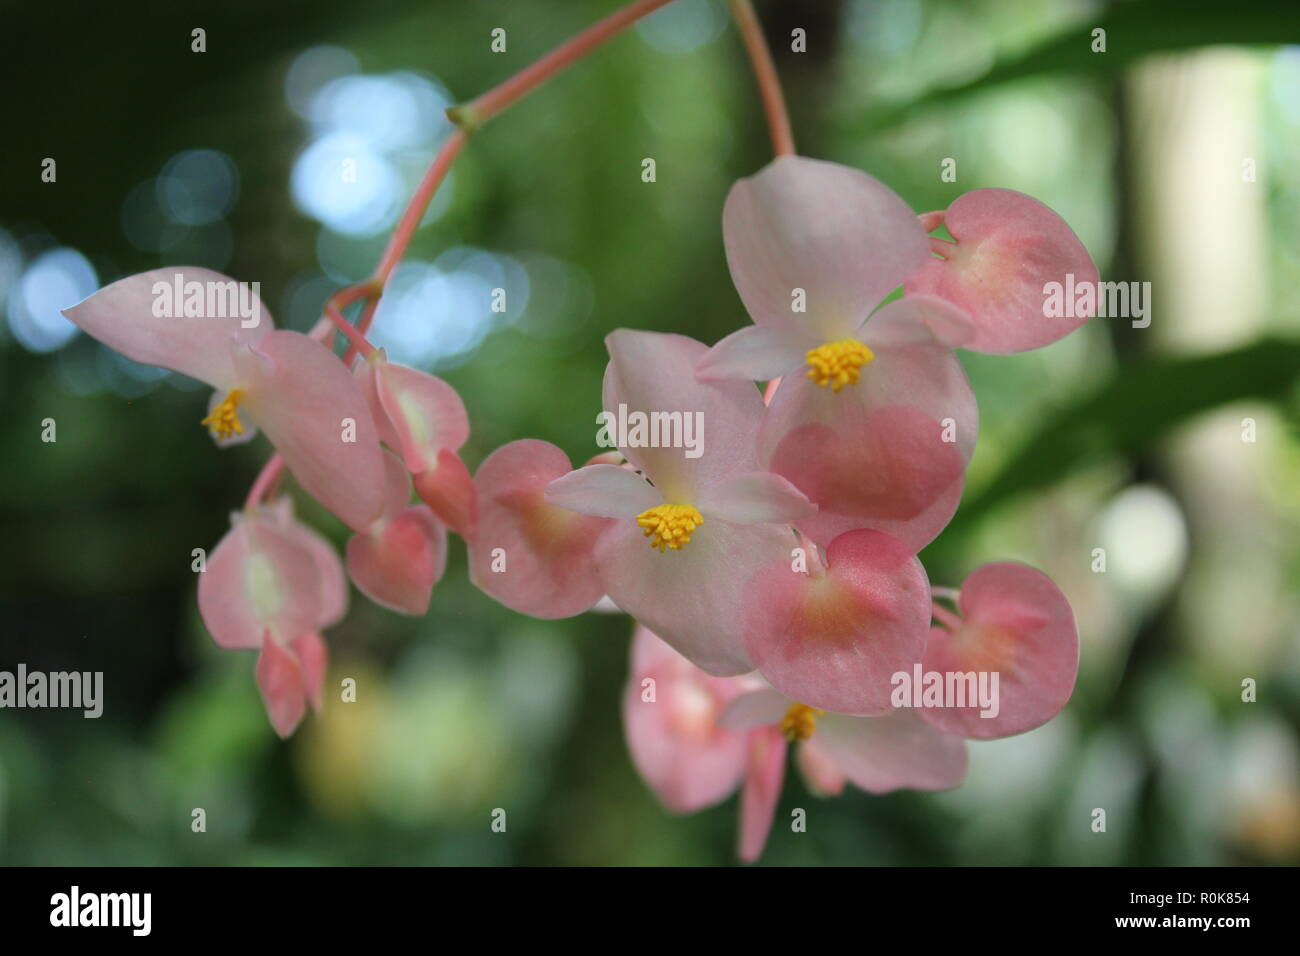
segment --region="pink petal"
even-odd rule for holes
[[[380,352],[365,363],[372,366],[371,376],[375,397],[393,432],[384,439],[395,438],[397,444],[391,445],[402,454],[409,470],[414,474],[434,468],[441,450],[458,451],[469,437],[469,424],[464,404],[455,389],[444,381],[430,374],[387,361]],[[381,417],[371,404],[377,421]]]
[[[818,507],[818,514],[799,523],[800,530],[811,535],[831,516],[843,516],[851,527],[888,529],[917,551],[943,526],[935,523],[936,513],[946,521],[953,511],[945,505],[937,512],[932,510],[941,499],[955,508],[954,488],[958,489],[965,469],[959,444],[945,441],[944,425],[913,405],[869,406],[855,395],[833,393],[803,378],[787,378],[775,395],[763,427],[763,445],[772,449],[767,467],[788,480]],[[829,543],[823,536],[816,535],[819,544]]]
[[[698,380],[707,381],[735,378],[754,380],[767,380],[784,374],[804,364],[806,352],[824,343],[818,337],[810,335],[799,329],[747,326],[722,339],[703,355],[696,367]]]
[[[243,323],[253,318],[182,316],[183,308],[175,308],[172,315],[154,315],[155,307],[165,308],[166,300],[154,291],[157,283],[173,288],[178,275],[183,283],[199,282],[206,289],[231,288],[237,281],[209,270],[193,267],[168,267],[130,276],[108,285],[74,307],[64,310],[64,315],[90,335],[116,351],[140,363],[172,369],[225,391],[238,386],[238,378],[230,350],[234,343],[256,344],[273,326],[270,314],[258,299],[246,290],[258,321],[254,327],[244,328]],[[227,308],[223,311],[236,312],[240,309]]]
[[[595,464],[578,469],[551,482],[546,488],[546,500],[549,504],[582,514],[608,518],[634,518],[643,512],[663,503],[663,498],[643,477],[623,467],[609,464]]]
[[[641,529],[631,520],[619,520],[603,534],[595,549],[595,563],[607,594],[618,605],[703,670],[716,676],[733,676],[753,670],[743,642],[744,583],[763,566],[779,561],[788,566],[796,540],[790,531],[771,524],[742,525],[711,516],[692,533],[691,541],[679,550],[660,552],[650,546]]]
[[[776,808],[783,785],[787,743],[778,728],[764,728],[749,732],[748,763],[741,797],[740,828],[738,854],[742,862],[753,863],[761,856],[774,820]]]
[[[691,504],[698,489],[736,474],[755,470],[755,438],[764,406],[753,384],[743,381],[698,382],[694,368],[707,350],[703,344],[685,336],[620,329],[605,337],[611,360],[606,371],[603,391],[605,412],[618,416],[622,405],[626,414],[670,416],[676,414],[681,424],[677,447],[631,447],[620,443],[620,452],[655,484],[667,503]],[[702,439],[698,457],[688,457],[689,448],[679,447],[685,442],[687,424],[694,428],[702,422],[702,430],[689,437]]]
[[[966,314],[944,300],[933,296],[916,294],[888,303],[870,317],[867,324],[859,333],[860,338],[877,353],[883,348],[902,347],[921,345],[954,348],[964,345],[973,339],[976,333],[974,325]]]
[[[709,677],[643,627],[638,627],[633,640],[632,667],[623,697],[624,731],[636,770],[672,813],[689,813],[717,803],[736,789],[743,773],[747,754],[747,734],[723,729],[717,722],[718,714],[739,690],[737,679]]]
[[[384,496],[383,494],[384,505],[380,520],[393,517],[407,507],[410,502],[413,485],[412,479],[401,458],[390,450],[384,450],[382,455],[385,473]]]
[[[1084,246],[1063,219],[1046,206],[1031,197],[1006,189],[978,189],[959,196],[946,211],[945,223],[956,242],[943,258],[928,259],[906,283],[907,294],[926,293],[943,298],[966,312],[975,324],[977,334],[965,347],[981,352],[1011,353],[1045,346],[1074,330],[1092,315],[1048,317],[1045,313],[1047,283],[1067,284],[1067,275],[1073,276],[1074,288],[1090,282],[1095,290],[1099,274]]]
[[[305,695],[313,708],[319,712],[323,706],[323,695],[324,683],[328,666],[328,650],[323,638],[317,633],[313,632],[302,635],[293,641],[290,646],[293,654],[297,657],[301,668]]]
[[[766,523],[788,524],[813,515],[817,510],[803,493],[781,476],[766,472],[753,472],[731,478],[701,490],[697,500],[698,509],[704,514],[743,524]]]
[[[749,691],[733,699],[719,718],[720,725],[733,730],[751,730],[761,727],[779,725],[782,719],[793,703],[790,699],[777,691],[764,686]],[[743,676],[730,680],[746,680]]]
[[[303,488],[356,531],[365,529],[382,513],[384,471],[377,431],[361,392],[338,357],[301,333],[280,330],[267,333],[257,345],[257,353],[246,355],[240,363],[247,410],[282,455],[288,467]]]
[[[1047,575],[1023,564],[1004,562],[983,565],[969,576],[960,590],[960,606],[965,622],[955,635],[939,628],[933,630],[923,658],[923,670],[947,673],[985,672],[998,674],[998,715],[981,718],[979,707],[953,708],[923,708],[920,715],[938,729],[977,739],[997,738],[1019,733],[1041,725],[1057,714],[1070,699],[1077,675],[1079,651],[1076,624],[1068,601]]]
[[[315,629],[320,613],[321,584],[314,556],[297,535],[278,526],[276,522],[255,514],[241,516],[206,560],[206,570],[200,574],[198,585],[198,611],[217,645],[230,649],[260,648],[267,630],[288,640],[290,636]]]
[[[723,220],[728,263],[733,280],[755,324],[777,328],[802,327],[826,343],[848,337],[883,298],[925,262],[928,248],[925,234],[907,204],[883,184],[859,170],[837,164],[797,157],[779,157],[757,174],[734,185],[725,204]],[[792,291],[798,288],[807,292],[807,312],[792,312]]]
[[[379,522],[368,531],[353,536],[347,546],[347,567],[353,581],[364,594],[377,604],[401,613],[420,615],[427,611],[433,586],[441,579],[446,567],[447,532],[425,505],[406,507],[389,519]]]
[[[306,704],[306,691],[303,672],[297,660],[274,639],[268,637],[264,642],[256,666],[256,679],[272,725],[279,736],[285,739],[292,734],[305,714]]]
[[[776,439],[798,425],[813,422],[842,425],[858,412],[852,404],[871,410],[905,405],[916,409],[943,426],[950,426],[951,437],[967,463],[973,454],[978,434],[978,407],[969,380],[951,348],[937,339],[960,339],[961,317],[928,296],[919,303],[903,298],[887,305],[871,317],[861,331],[861,340],[873,350],[874,358],[862,368],[859,383],[837,392],[817,385],[802,374],[790,377],[769,403],[771,412],[764,423],[760,442],[769,454]]]
[[[842,793],[847,779],[840,771],[833,760],[818,743],[815,735],[796,748],[795,761],[810,791],[820,797],[838,796]]]
[[[745,647],[753,663],[777,691],[810,707],[850,714],[880,714],[890,711],[891,676],[912,666],[923,654],[930,618],[930,595],[924,569],[904,544],[876,531],[854,531],[834,539],[827,550],[827,569],[814,566],[809,556],[810,574],[792,570],[789,558],[771,564],[754,576],[745,589],[747,604]]]
[[[547,503],[544,493],[549,483],[572,470],[568,458],[559,448],[539,440],[522,440],[501,447],[484,461],[474,479],[480,506],[477,534],[468,542],[471,579],[483,591],[512,610],[542,618],[569,617],[591,608],[605,593],[592,554],[597,537],[612,524],[610,520],[582,515]]]
[[[473,479],[461,458],[452,450],[444,448],[438,452],[436,467],[416,474],[415,485],[417,493],[437,517],[462,537],[469,539],[475,535],[478,519],[478,498]]]
[[[951,789],[964,781],[967,768],[966,743],[959,737],[938,731],[920,719],[912,710],[896,710],[887,716],[858,718],[829,713],[818,719],[816,732],[809,742],[851,782],[867,792],[877,794],[903,788],[929,791]]]
[[[821,511],[798,522],[798,531],[816,544],[825,547],[839,535],[856,530],[876,530],[897,538],[917,553],[937,537],[949,523],[956,511],[961,498],[964,485],[964,474],[956,480],[933,502],[921,512],[908,518],[892,519],[877,516],[870,519],[825,511]]]
[[[348,603],[348,592],[346,576],[337,552],[331,543],[297,520],[290,515],[280,526],[298,544],[310,553],[317,573],[317,598],[314,628],[323,629],[338,623],[346,614]]]

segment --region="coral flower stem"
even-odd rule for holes
[[[380,291],[402,258],[433,196],[465,142],[467,136],[463,130],[457,129],[447,138],[423,177],[403,214],[373,275],[374,280]]]
[[[670,0],[637,0],[592,25],[520,72],[466,104],[448,110],[450,118],[468,132],[473,132],[509,106],[633,23],[667,4]]]
[[[334,324],[337,329],[343,334],[350,344],[350,350],[355,350],[366,356],[375,351],[362,332],[351,324],[341,313],[332,300],[326,303],[324,311],[326,315]]]
[[[964,623],[961,617],[954,612],[936,602],[932,602],[932,616],[950,631],[954,632],[961,627]]]
[[[750,0],[731,0],[731,9],[753,66],[768,124],[775,156],[794,155],[796,151],[788,113],[776,69],[760,23]]]
[[[259,504],[266,493],[280,476],[284,468],[284,460],[279,453],[275,453],[265,464],[256,479],[248,494],[245,504],[246,509],[252,508]]]

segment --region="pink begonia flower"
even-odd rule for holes
[[[742,778],[748,752],[747,733],[723,728],[718,721],[725,708],[737,697],[755,688],[751,677],[713,677],[700,670],[647,629],[638,624],[632,640],[630,675],[623,694],[624,732],[635,768],[668,810],[677,814],[691,813],[720,802],[736,790]]]
[[[760,461],[788,479],[818,505],[818,513],[797,526],[822,546],[841,531],[867,527],[889,532],[916,550],[928,543],[950,519],[960,494],[964,468],[975,448],[979,412],[967,378],[952,351],[974,333],[968,319],[952,305],[934,297],[914,296],[876,307],[924,263],[929,254],[924,229],[902,199],[869,175],[846,166],[798,157],[781,157],[731,189],[724,211],[724,235],[731,276],[754,323],[717,343],[697,365],[701,380],[785,378],[774,396],[759,439]]]
[[[123,278],[63,312],[74,323],[107,346],[140,363],[164,367],[212,385],[219,395],[203,422],[219,442],[244,434],[255,424],[265,432],[300,485],[356,531],[368,526],[382,511],[382,463],[376,428],[366,403],[341,361],[321,344],[297,332],[273,329],[270,315],[255,295],[239,297],[237,281],[205,269],[185,267],[161,269]],[[251,304],[250,316],[241,316],[232,301]],[[187,289],[182,302],[172,302],[174,288]],[[186,314],[225,311],[228,315]]]
[[[1003,354],[1038,348],[1062,338],[1096,313],[1098,271],[1085,247],[1066,223],[1048,207],[1027,195],[1004,189],[977,189],[961,195],[943,212],[924,213],[919,222],[927,232],[945,224],[956,243],[933,238],[930,248],[943,257],[929,259],[906,282],[907,299],[920,293],[940,297],[961,309],[973,323],[975,333],[961,345],[975,351]],[[1060,289],[1059,310],[1049,306],[1051,283]]]
[[[934,729],[906,710],[879,717],[853,717],[823,712],[794,701],[767,686],[756,674],[718,679],[705,674],[645,628],[638,626],[631,648],[631,671],[624,695],[625,733],[636,770],[672,812],[687,813],[718,803],[742,784],[739,856],[748,863],[760,857],[782,788],[788,743],[800,742],[794,758],[810,789],[819,796],[839,795],[847,781],[872,794],[903,788],[939,791],[959,785],[966,773],[966,748],[961,738]],[[654,701],[647,700],[646,679],[653,679]]]
[[[960,620],[950,612],[939,618],[941,626],[932,629],[921,664],[922,672],[953,673],[998,673],[998,715],[981,717],[979,707],[920,707],[921,716],[934,727],[970,738],[987,739],[1018,734],[1044,724],[1059,712],[1072,694],[1078,672],[1079,648],[1076,624],[1067,599],[1048,576],[1033,568],[1010,561],[979,566],[964,582],[959,593]]]
[[[604,592],[593,554],[596,540],[613,522],[608,519],[579,514],[546,502],[545,491],[548,483],[572,471],[570,460],[562,450],[542,440],[517,440],[498,449],[483,462],[474,478],[479,504],[478,528],[468,544],[470,578],[475,585],[508,608],[539,618],[563,618],[582,613],[597,604]]]
[[[446,567],[447,531],[426,505],[410,505],[412,481],[402,461],[390,452],[385,452],[386,484],[384,513],[369,529],[353,536],[346,546],[346,561],[348,572],[358,589],[377,604],[401,613],[420,615],[427,611],[433,586],[441,579]]]
[[[964,780],[967,768],[966,746],[961,737],[933,728],[907,709],[876,717],[857,717],[831,713],[796,702],[774,690],[763,688],[736,698],[718,720],[724,728],[750,732],[750,747],[742,792],[739,855],[744,862],[757,861],[765,845],[782,787],[788,743],[799,743],[795,759],[811,791],[822,796],[840,794],[846,780],[868,793],[880,794],[903,788],[930,791],[952,789]]]
[[[755,457],[756,437],[764,406],[756,388],[746,381],[699,382],[693,370],[707,347],[681,335],[617,330],[605,339],[611,359],[604,378],[604,414],[613,418],[615,434],[609,436],[636,471],[610,464],[590,465],[551,482],[546,491],[547,502],[583,514],[619,519],[596,542],[595,560],[604,590],[615,604],[650,628],[699,667],[716,676],[729,676],[753,670],[742,641],[743,585],[756,571],[782,555],[788,558],[796,542],[788,523],[810,515],[814,506],[785,479],[760,470]],[[637,421],[659,422],[669,433],[636,427]],[[674,420],[679,441],[671,441]]]
[[[759,570],[745,587],[744,647],[751,662],[775,689],[814,708],[858,715],[879,715],[892,710],[890,676],[909,669],[923,657],[931,619],[930,589],[924,568],[907,546],[882,532],[861,529],[840,535],[829,544],[824,565],[817,548],[808,546],[799,567],[794,567],[789,555],[775,558]]]
[[[436,376],[388,361],[383,350],[378,350],[356,365],[356,374],[369,401],[382,441],[401,456],[414,478],[417,493],[439,519],[463,537],[473,537],[477,517],[477,502],[472,477],[457,453],[469,437],[469,424],[465,406],[454,388]]]
[[[300,722],[309,701],[319,710],[328,653],[319,632],[341,619],[346,610],[347,592],[342,565],[330,545],[295,519],[285,501],[232,516],[233,526],[209,556],[197,587],[200,614],[215,643],[226,649],[259,649],[256,677],[273,726],[280,736],[288,737]]]

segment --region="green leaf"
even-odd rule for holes
[[[1193,416],[1225,404],[1249,399],[1283,401],[1300,382],[1300,341],[1268,338],[1235,350],[1203,356],[1153,359],[1128,364],[1104,387],[1046,421],[1005,463],[984,489],[962,503],[949,529],[967,529],[994,508],[1017,496],[1047,487],[1082,468],[1120,454],[1141,452]]]
[[[1147,55],[1211,45],[1275,45],[1300,42],[1300,4],[1293,0],[1265,0],[1227,5],[1217,0],[1134,0],[1112,4],[1100,15],[1082,21],[1056,37],[1020,55],[1001,61],[980,77],[955,85],[931,90],[908,102],[885,106],[854,125],[866,133],[896,125],[919,110],[954,101],[960,97],[1018,79],[1051,74],[1111,75]],[[1106,30],[1106,52],[1093,52],[1093,31],[1098,28]]]

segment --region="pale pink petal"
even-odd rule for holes
[[[959,487],[965,468],[959,441],[947,442],[946,437],[960,438],[929,414],[911,405],[868,405],[846,388],[839,396],[801,377],[786,379],[774,397],[763,426],[763,447],[771,449],[767,467],[791,482],[817,506],[818,513],[798,525],[810,535],[831,516],[844,516],[854,527],[887,529],[917,551],[943,526],[935,527],[935,506],[942,498],[949,518],[948,502],[955,506],[954,486]]]
[[[635,769],[672,813],[691,813],[725,799],[738,785],[747,760],[746,734],[721,728],[716,718],[738,689],[735,678],[712,678],[696,668],[643,627],[638,627],[633,641],[632,666],[623,697],[624,730]]]
[[[662,495],[642,477],[624,467],[608,464],[597,464],[580,468],[551,482],[546,488],[546,500],[548,504],[586,515],[609,518],[633,518],[645,511],[663,503]]]
[[[420,615],[427,611],[432,589],[441,578],[446,566],[447,532],[426,506],[416,505],[405,508],[389,519],[379,522],[367,532],[354,535],[347,545],[347,567],[353,581],[364,594],[379,605],[405,614]]]
[[[393,516],[403,510],[410,502],[413,485],[413,481],[402,460],[396,453],[386,449],[383,453],[385,478],[383,499],[384,503],[381,519]]]
[[[435,468],[418,473],[415,478],[415,488],[420,497],[440,520],[467,540],[475,536],[478,519],[478,498],[473,479],[462,459],[452,450],[445,448],[438,451]]]
[[[798,329],[746,326],[722,339],[703,355],[696,367],[697,378],[702,381],[729,379],[766,380],[782,375],[804,364],[807,351],[824,343],[821,339]]]
[[[958,507],[964,487],[964,474],[959,477],[931,504],[919,513],[908,518],[892,519],[877,516],[869,519],[826,511],[821,511],[798,522],[798,531],[823,548],[840,535],[854,530],[876,530],[897,538],[917,553],[937,537],[950,522]]]
[[[371,413],[380,441],[400,457],[402,453],[402,438],[385,411],[378,392],[376,367],[382,362],[387,365],[386,355],[381,348],[367,360],[357,361],[352,368],[352,373]]]
[[[315,629],[320,612],[321,585],[315,558],[297,535],[278,526],[277,522],[255,515],[242,516],[210,554],[198,583],[199,613],[217,645],[231,650],[262,647],[264,633],[269,630],[286,641],[303,632]]]
[[[733,700],[719,718],[720,725],[735,730],[751,730],[759,727],[779,725],[781,721],[793,703],[789,698],[774,690],[764,687],[747,692]],[[730,678],[738,681],[744,678]]]
[[[617,418],[643,412],[648,420],[667,424],[655,433],[671,447],[636,447],[620,441],[619,450],[637,469],[643,471],[669,503],[690,504],[698,489],[735,474],[755,470],[755,438],[764,406],[753,384],[743,381],[698,382],[694,368],[708,348],[686,336],[619,329],[605,338],[611,360],[606,371],[603,391],[605,412]],[[611,438],[636,440],[635,433]],[[643,441],[652,440],[648,431]]]
[[[839,796],[843,791],[846,779],[833,760],[818,744],[818,739],[816,735],[801,743],[795,750],[795,761],[810,791],[820,797]]]
[[[761,855],[771,829],[783,784],[787,743],[777,728],[763,728],[749,732],[747,769],[741,796],[740,827],[738,850],[739,859],[747,863],[755,862]]]
[[[470,579],[487,594],[514,610],[537,617],[558,618],[578,614],[593,606],[605,594],[592,553],[597,537],[613,523],[548,504],[544,490],[555,479],[570,472],[572,466],[563,451],[546,442],[525,439],[501,447],[484,461],[474,478],[480,506],[477,534],[469,541]]]
[[[955,443],[965,463],[972,457],[978,435],[978,406],[967,376],[952,349],[933,340],[934,330],[918,317],[919,310],[899,299],[871,317],[861,331],[861,339],[873,352],[874,358],[862,367],[858,384],[845,386],[839,393],[810,381],[804,374],[788,376],[769,402],[770,413],[764,421],[760,440],[763,451],[769,455],[779,439],[800,424],[821,423],[844,429],[865,410],[905,406],[915,408],[940,424],[939,436],[944,442]],[[920,336],[921,341],[907,341]]]
[[[777,328],[802,327],[826,343],[847,337],[890,291],[904,282],[927,258],[927,239],[909,206],[886,186],[865,173],[843,165],[799,157],[779,157],[760,172],[735,184],[727,197],[723,219],[725,243],[732,278],[755,324]],[[793,312],[795,289],[806,292],[806,312]]]
[[[299,333],[280,330],[267,333],[257,344],[257,352],[238,356],[244,394],[242,408],[264,430],[301,486],[354,530],[364,530],[380,515],[383,506],[384,468],[376,428],[360,390],[338,357],[316,342]]]
[[[235,280],[206,269],[185,266],[158,269],[120,279],[63,312],[72,322],[110,348],[142,364],[161,366],[190,376],[225,392],[239,385],[231,354],[232,343],[255,343],[273,327],[270,313],[246,285],[242,298],[251,305],[249,319],[239,317],[240,308],[220,305],[239,284]],[[183,307],[167,313],[168,302],[175,298],[163,292],[163,287],[174,289],[178,275],[183,286],[197,282],[203,298],[203,311],[208,313],[207,291],[220,292],[223,300],[214,297],[211,312],[226,311],[229,315],[185,315]]]
[[[933,296],[914,294],[887,304],[871,315],[857,336],[877,353],[883,348],[922,345],[956,348],[972,340],[976,333],[974,326],[966,314],[944,300]]]
[[[965,622],[955,635],[938,628],[933,630],[922,662],[925,672],[998,674],[997,714],[981,718],[981,707],[923,708],[920,713],[934,727],[971,738],[988,739],[1021,733],[1047,722],[1063,708],[1072,693],[1077,675],[1079,650],[1076,623],[1068,601],[1047,575],[1023,564],[1004,562],[983,565],[969,576],[960,590],[960,606]]]
[[[746,586],[745,647],[752,662],[777,691],[810,707],[850,714],[880,714],[890,711],[891,675],[911,667],[922,655],[930,621],[930,594],[924,569],[908,548],[897,540],[876,531],[854,531],[834,539],[827,550],[827,569],[816,567],[808,560],[813,573],[793,570],[789,558],[769,564]]]
[[[305,713],[306,705],[306,691],[303,672],[297,659],[276,640],[268,637],[263,643],[256,667],[256,680],[273,727],[280,737],[287,738],[293,733]]]
[[[964,780],[967,768],[966,744],[960,737],[940,732],[923,721],[912,710],[902,709],[880,717],[851,717],[829,713],[818,719],[816,732],[809,742],[816,742],[818,751],[852,783],[869,793],[879,794],[902,788],[931,791],[955,788]]]
[[[311,632],[300,636],[291,643],[290,649],[297,658],[302,672],[303,685],[306,697],[313,708],[319,712],[323,706],[323,697],[324,683],[328,666],[328,648],[319,633]]]
[[[317,572],[317,608],[315,629],[324,629],[338,623],[346,614],[348,603],[348,590],[346,576],[338,553],[330,542],[294,518],[288,498],[284,498],[285,505],[281,517],[276,518],[278,525],[298,544],[310,553]],[[275,506],[268,506],[268,511]]]
[[[702,489],[696,500],[699,510],[706,516],[712,516],[742,524],[765,523],[791,523],[815,514],[816,507],[784,477],[766,472],[753,472],[731,478]]]
[[[1069,226],[1051,209],[1029,196],[1006,189],[978,189],[959,196],[946,211],[945,224],[957,243],[945,250],[945,258],[930,258],[906,281],[907,294],[926,293],[945,299],[969,314],[978,332],[965,347],[981,352],[1008,353],[1041,347],[1061,338],[1086,321],[1096,310],[1083,309],[1084,314],[1049,317],[1046,308],[1049,282],[1077,288],[1090,283],[1095,292],[1099,274],[1087,251]]]
[[[375,393],[400,443],[395,449],[402,453],[408,469],[414,474],[434,468],[443,449],[457,452],[469,437],[469,422],[463,401],[453,387],[435,376],[376,357],[373,361]]]
[[[741,525],[710,517],[692,533],[690,541],[679,550],[657,551],[632,520],[619,520],[602,535],[594,553],[605,591],[617,605],[654,632],[699,667],[715,676],[732,676],[754,670],[743,646],[744,582],[765,565],[777,561],[789,562],[795,535],[775,525]]]

